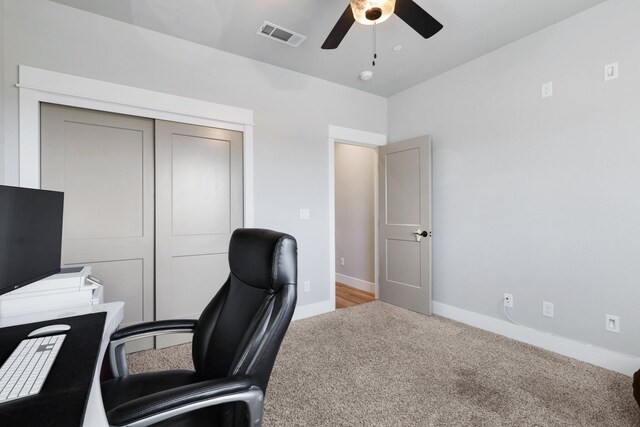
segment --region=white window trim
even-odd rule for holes
[[[102,81],[20,65],[19,70],[19,145],[19,183],[21,187],[40,188],[40,103],[44,102],[76,107],[219,128],[243,132],[244,214],[244,226],[249,227],[254,225],[253,135],[253,111],[245,109]]]

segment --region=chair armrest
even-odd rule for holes
[[[114,341],[133,337],[137,335],[145,335],[158,332],[163,333],[170,331],[174,331],[179,332],[183,330],[188,331],[192,331],[195,327],[197,321],[192,319],[173,319],[169,320],[166,320],[147,322],[129,326],[118,330],[111,335],[111,340]]]
[[[165,334],[178,333],[187,333],[194,331],[197,321],[190,319],[166,320],[142,323],[130,326],[120,329],[112,334],[110,338],[109,351],[109,360],[112,372],[117,377],[128,375],[128,367],[126,362],[125,349],[126,342],[133,340]]]
[[[263,393],[259,388],[251,386],[250,380],[245,377],[235,377],[237,378],[209,380],[147,395],[122,404],[108,411],[107,416],[110,426],[143,426],[150,425],[175,416],[209,406],[236,401],[242,401],[247,402],[254,421],[262,419],[262,413]]]

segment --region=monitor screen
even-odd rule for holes
[[[54,274],[60,272],[63,217],[63,193],[50,191],[4,186],[0,185],[0,295],[6,293]]]

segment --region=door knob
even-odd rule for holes
[[[425,232],[419,229],[414,232],[414,233],[417,242],[420,242],[422,237],[428,237],[430,233],[425,230]]]

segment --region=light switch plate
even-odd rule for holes
[[[310,218],[310,210],[305,208],[301,209],[300,208],[299,216],[300,220],[309,220]]]
[[[554,316],[554,304],[550,302],[543,302],[543,316],[553,318]]]
[[[311,288],[311,282],[309,281],[304,281],[303,286],[305,294],[306,293],[310,292]]]
[[[550,82],[543,84],[541,88],[541,94],[542,98],[547,98],[553,96],[553,82]]]
[[[605,81],[609,81],[617,79],[619,76],[619,67],[617,62],[611,64],[605,65],[604,70],[604,79]]]

